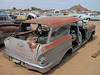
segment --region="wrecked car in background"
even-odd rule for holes
[[[15,25],[13,22],[7,21],[1,21],[0,19],[0,44],[4,44],[4,39],[11,35],[11,34],[17,30],[19,25]]]
[[[37,17],[34,13],[28,12],[24,13],[13,13],[11,17],[15,20],[27,20],[36,19]]]
[[[0,14],[0,19],[1,21],[5,21],[13,22],[15,24],[19,24],[24,21],[26,20],[13,20],[9,15],[5,14]],[[8,22],[4,22],[6,23]]]
[[[62,59],[64,55],[68,52],[68,53],[72,53],[82,46],[84,44],[90,39],[92,38],[95,33],[95,25],[90,25],[84,24],[83,20],[77,19],[79,18],[64,16],[66,17],[60,16],[58,17],[53,17],[41,18],[33,20],[29,20],[25,21],[21,24],[19,28],[15,33],[15,34],[5,39],[5,47],[6,47],[3,52],[3,55],[10,60],[16,63],[18,63],[23,66],[29,69],[32,69],[37,70],[43,73],[47,72],[48,71],[53,67],[59,63]]]

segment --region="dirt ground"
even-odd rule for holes
[[[90,24],[95,24],[96,26],[96,33],[93,40],[89,42],[82,47],[77,51],[74,53],[70,55],[69,54],[65,55],[64,59],[62,60],[60,64],[50,70],[48,73],[44,74],[45,75],[100,75],[100,56],[99,54],[96,58],[90,57],[99,50],[100,50],[100,21],[90,21]],[[10,61],[2,56],[3,52],[2,54],[2,51],[4,47],[1,46],[0,51],[0,75],[42,75],[41,73],[31,70],[29,70],[16,64],[11,61]]]

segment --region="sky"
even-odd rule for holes
[[[59,10],[64,9],[68,9],[77,4],[78,3],[80,3],[80,5],[90,10],[95,11],[100,11],[100,0],[0,0],[0,9],[13,9],[11,8],[16,7],[18,9],[29,9],[27,8],[31,9],[32,6],[37,7],[43,9],[55,9]]]

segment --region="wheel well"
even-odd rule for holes
[[[92,34],[95,34],[95,31],[93,31]]]
[[[85,19],[88,20],[90,20],[90,18]]]
[[[26,18],[29,19],[34,18],[34,17],[30,15]]]
[[[68,50],[67,53],[72,54],[72,48]]]

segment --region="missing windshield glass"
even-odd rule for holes
[[[50,28],[46,25],[38,24],[37,24],[23,23],[20,28],[16,33],[15,37],[19,39],[25,40],[29,42],[39,43],[44,44],[46,43],[49,31]]]

